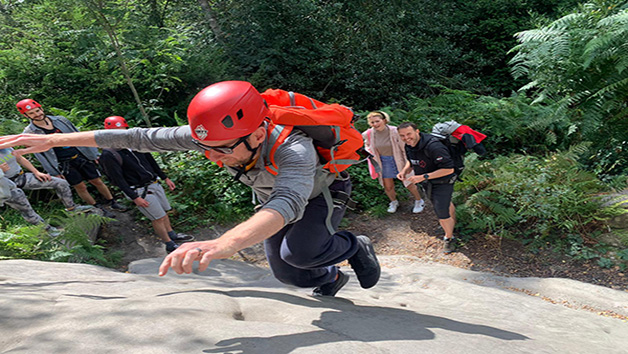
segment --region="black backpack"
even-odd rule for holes
[[[106,151],[112,154],[117,163],[121,166],[123,165],[123,160],[120,154],[117,150],[109,148],[102,148],[103,152]],[[104,164],[99,164],[99,165],[102,169],[105,175],[111,180],[111,174],[107,170]]]
[[[464,164],[464,158],[467,151],[471,149],[479,155],[484,155],[487,151],[481,142],[486,136],[452,120],[442,123],[435,124],[430,135],[433,137],[434,141],[438,141],[447,147],[454,164],[454,172],[458,177],[457,179],[462,180],[460,177],[465,167]],[[478,134],[479,136],[483,136],[480,141],[476,141],[476,138],[470,134],[464,134],[463,141],[457,138],[452,134],[461,127],[464,127],[468,130]]]

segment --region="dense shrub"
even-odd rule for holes
[[[490,161],[483,161],[473,158],[468,159],[463,182],[458,183],[455,201],[459,224],[468,233],[480,232],[518,239],[534,248],[549,245],[565,250],[582,241],[590,245],[596,244],[595,235],[604,225],[600,222],[615,214],[613,208],[602,208],[594,197],[597,193],[608,191],[609,187],[597,179],[594,174],[584,170],[578,162],[578,156],[586,151],[583,145],[565,152],[552,153],[542,157],[515,154],[508,156],[502,156]]]
[[[228,222],[245,219],[253,213],[252,192],[250,188],[239,182],[234,181],[232,176],[197,152],[173,152],[161,154],[161,159],[167,162],[165,165],[168,176],[176,183],[177,189],[170,195],[174,209],[184,217],[177,217],[179,223],[195,224],[198,226],[205,225],[210,222]]]
[[[116,253],[107,253],[101,245],[91,243],[85,231],[100,226],[109,220],[98,215],[80,214],[71,216],[67,215],[56,215],[46,213],[42,215],[51,215],[56,223],[63,226],[61,234],[55,237],[50,236],[44,229],[43,225],[31,226],[21,226],[24,220],[6,225],[0,233],[0,259],[31,259],[47,261],[86,263],[113,267],[119,264],[121,256]],[[14,210],[10,209],[8,213],[9,218],[18,216]]]

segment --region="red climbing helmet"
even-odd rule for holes
[[[226,81],[213,84],[203,89],[193,98],[188,107],[187,115],[193,138],[202,141],[217,141],[234,139],[242,137],[251,133],[261,125],[265,118],[270,116],[270,111],[259,92],[250,83],[242,81]]]
[[[41,108],[41,106],[39,103],[32,99],[24,99],[20,101],[15,105],[20,113],[24,114],[28,111],[35,108]]]
[[[119,116],[110,116],[105,119],[104,124],[104,128],[107,129],[114,129],[123,128],[121,127],[127,128],[129,127],[126,121],[123,117]]]

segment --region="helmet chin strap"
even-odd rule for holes
[[[260,145],[254,148],[251,147],[247,140],[244,140],[243,143],[246,147],[251,153],[251,156],[247,162],[243,164],[236,168],[237,172],[237,173],[234,177],[234,181],[238,181],[242,175],[247,173],[246,172],[248,171],[247,167],[249,167],[253,162],[256,158],[255,156],[258,150]]]

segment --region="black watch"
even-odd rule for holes
[[[424,174],[423,176],[425,180],[429,180],[429,176],[430,177],[428,174]]]

